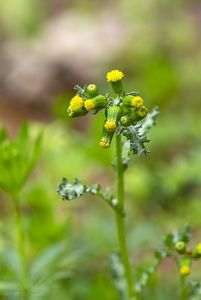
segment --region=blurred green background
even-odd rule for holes
[[[116,300],[118,297],[111,280],[109,268],[109,255],[118,250],[113,212],[100,200],[88,196],[70,203],[62,201],[55,191],[63,175],[72,181],[76,176],[84,182],[92,184],[99,182],[105,187],[114,188],[114,176],[111,164],[115,149],[103,150],[98,147],[104,118],[103,114],[70,120],[67,115],[66,108],[73,94],[73,85],[95,82],[104,94],[109,88],[105,78],[105,73],[112,68],[120,68],[125,74],[125,88],[139,91],[150,109],[155,103],[161,109],[157,125],[150,134],[149,155],[141,158],[133,157],[132,162],[126,174],[126,189],[128,218],[127,222],[128,240],[131,260],[134,266],[140,263],[146,266],[152,259],[154,249],[160,245],[163,237],[168,231],[190,223],[194,229],[193,236],[195,242],[201,240],[201,144],[200,140],[201,124],[201,75],[201,5],[199,0],[172,1],[148,0],[93,1],[67,0],[1,0],[0,5],[0,124],[8,130],[11,137],[15,137],[21,123],[25,120],[29,122],[33,133],[43,130],[42,155],[31,177],[23,190],[22,205],[24,226],[26,231],[30,266],[35,266],[35,272],[40,274],[36,279],[36,289],[30,299],[107,300]],[[0,191],[0,299],[21,299],[18,295],[6,293],[2,281],[14,282],[17,277],[17,259],[13,247],[15,239],[15,226],[11,202],[8,196]],[[178,278],[176,274],[175,266],[167,262],[160,269],[156,277],[145,292],[144,299],[148,299],[150,292],[154,300],[177,299]],[[199,277],[201,274],[197,266],[193,276]]]

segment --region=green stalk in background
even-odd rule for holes
[[[17,250],[20,256],[21,270],[21,278],[20,282],[21,286],[21,296],[23,300],[29,300],[29,290],[28,275],[27,264],[26,245],[26,240],[23,225],[22,213],[20,205],[19,197],[12,197],[15,215],[16,232],[17,238]]]

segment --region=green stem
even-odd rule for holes
[[[180,293],[179,300],[187,300],[188,298],[188,286],[187,288],[185,277],[181,276],[180,279]]]
[[[118,234],[118,238],[120,251],[121,259],[124,267],[127,286],[129,298],[132,298],[135,294],[134,287],[134,283],[131,268],[129,261],[128,255],[128,251],[126,242],[125,229],[125,225],[124,216],[120,214],[117,212],[115,212],[116,216],[116,222]],[[121,211],[124,211],[124,175],[122,159],[122,151],[121,136],[117,134],[116,139],[116,146],[117,168],[117,193],[118,205]]]
[[[21,268],[21,287],[22,299],[24,300],[28,300],[29,298],[28,280],[27,269],[26,259],[25,240],[25,236],[22,221],[22,214],[18,197],[14,197],[13,200],[14,207],[15,213],[16,226],[17,236],[17,248],[20,256]]]

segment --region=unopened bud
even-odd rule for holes
[[[86,92],[89,98],[93,98],[97,96],[98,94],[98,89],[96,85],[94,84],[89,84],[88,86],[87,84],[86,91]]]
[[[176,251],[180,254],[184,254],[186,250],[186,243],[182,241],[178,241],[175,246]]]

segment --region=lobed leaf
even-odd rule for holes
[[[116,210],[123,215],[124,214],[119,208],[117,199],[108,191],[103,191],[100,185],[96,184],[92,186],[86,185],[77,179],[76,178],[73,184],[72,184],[65,178],[63,178],[57,190],[58,194],[59,193],[63,200],[67,200],[70,201],[80,197],[87,193],[93,195],[95,195],[101,198],[114,209]]]

